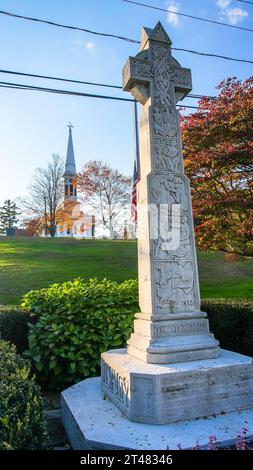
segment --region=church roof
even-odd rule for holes
[[[72,135],[72,125],[69,125],[69,133],[68,144],[66,161],[65,166],[65,174],[77,175],[76,174],[76,168],[74,151]]]

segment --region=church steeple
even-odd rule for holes
[[[77,175],[76,174],[76,169],[75,160],[73,143],[72,136],[72,130],[73,126],[70,122],[68,125],[69,131],[68,146],[67,150],[67,154],[65,166],[65,174]]]
[[[67,200],[71,200],[73,201],[77,200],[76,177],[76,175],[77,177],[74,151],[72,135],[72,130],[73,126],[70,122],[68,125],[69,131],[68,143],[66,161],[65,166],[64,179],[65,195],[64,199]]]

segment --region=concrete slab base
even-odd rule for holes
[[[251,441],[253,437],[253,409],[229,413],[210,417],[175,423],[159,425],[140,423],[129,421],[125,416],[110,400],[106,399],[101,389],[101,378],[94,378],[85,380],[66,390],[62,394],[62,420],[73,450],[117,450],[121,449],[138,450],[169,450],[177,449],[177,444],[181,444],[182,449],[191,449],[195,446],[197,440],[201,447],[207,446],[209,435],[216,435],[219,442],[225,447],[235,442],[236,434],[244,427],[248,429],[248,435]]]

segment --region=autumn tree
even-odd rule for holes
[[[39,218],[35,218],[24,220],[23,224],[27,235],[32,236],[38,235],[43,229],[44,227],[44,220],[45,219],[37,217]]]
[[[89,161],[84,167],[82,172],[78,176],[79,193],[81,192],[85,200],[85,202],[89,204],[95,212],[96,216],[96,226],[100,215],[100,220],[104,228],[108,229],[110,233],[110,237],[113,238],[119,223],[120,218],[126,205],[129,204],[130,198],[130,188],[131,180],[116,169],[111,168],[110,165],[101,161]]]
[[[18,221],[18,215],[20,215],[20,212],[15,202],[12,201],[8,199],[4,203],[4,204],[0,209],[0,234],[6,234],[6,230],[15,227]]]
[[[45,231],[53,237],[56,231],[57,217],[57,210],[59,207],[63,197],[63,178],[64,168],[62,160],[58,154],[53,154],[51,161],[48,162],[46,168],[36,168],[30,187],[30,198],[26,201],[26,205],[29,214],[32,219],[42,219]]]
[[[253,76],[244,82],[231,78],[224,81],[218,86],[219,92],[218,98],[203,98],[199,103],[198,111],[182,118],[182,129],[183,147],[185,162],[185,171],[191,183],[197,246],[203,249],[220,250],[245,256],[253,256]]]

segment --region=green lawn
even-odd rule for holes
[[[14,238],[0,237],[0,304],[18,304],[22,295],[31,289],[37,289],[48,286],[51,282],[60,282],[80,276],[86,279],[92,277],[107,278],[120,281],[137,276],[136,259],[136,243],[132,241],[119,240],[115,241],[99,240],[53,239],[27,238]],[[235,297],[253,298],[253,260],[244,260],[231,263],[224,262],[224,253],[212,253],[200,252],[198,256],[202,298],[213,297]]]

